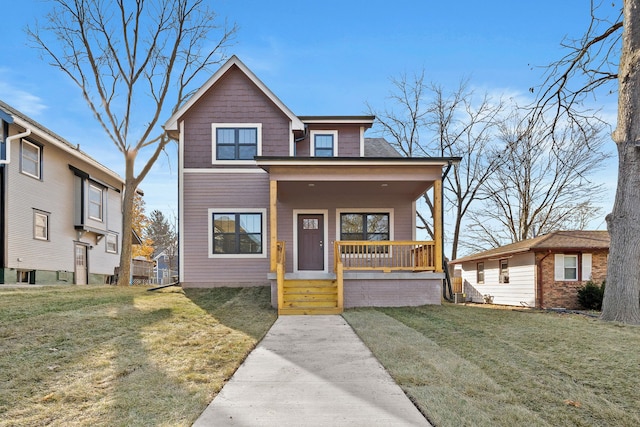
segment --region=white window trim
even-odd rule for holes
[[[481,262],[476,262],[476,284],[480,285],[481,284],[485,284],[486,282],[486,272],[485,265],[484,261],[479,261]],[[482,263],[482,270],[483,280],[481,281],[478,280],[479,274],[479,267]]]
[[[106,235],[105,242],[105,249],[106,253],[114,254],[118,254],[119,253],[118,249],[119,249],[118,235],[114,233],[109,233]],[[109,248],[108,241],[110,237],[115,239],[115,251],[113,251],[109,250]]]
[[[394,241],[394,208],[354,208],[348,209],[344,208],[336,209],[336,240],[340,240],[341,225],[340,218],[342,213],[367,213],[378,214],[380,213],[389,215],[389,241]]]
[[[234,165],[255,165],[255,160],[218,160],[216,157],[217,153],[216,144],[217,133],[216,128],[257,128],[257,156],[262,156],[262,123],[212,123],[212,164],[218,164],[223,165],[227,164]]]
[[[34,239],[42,241],[49,241],[50,239],[50,233],[49,226],[50,228],[49,214],[45,212],[37,210],[34,210],[33,221],[33,235]],[[45,218],[46,222],[46,227],[45,229],[46,233],[46,237],[40,237],[36,232],[36,218],[37,216],[41,216]]]
[[[338,139],[338,130],[310,130],[310,143],[309,147],[310,157],[315,157],[315,135],[325,135],[329,134],[333,136],[333,157],[338,157],[339,155],[338,146],[339,148]]]
[[[305,270],[298,270],[298,215],[313,214],[323,215],[324,221],[323,220],[324,233],[323,237],[324,245],[324,268],[321,273],[328,273],[328,254],[329,248],[328,239],[329,241],[328,232],[328,210],[310,209],[293,209],[293,245],[294,243],[293,253],[294,273],[308,272]],[[319,270],[317,271],[310,271],[307,273],[312,274],[320,272]],[[331,246],[333,246],[333,242],[331,242]]]
[[[42,171],[42,148],[36,144],[24,139],[21,140],[20,163],[20,172],[23,174],[39,180],[41,179]],[[24,165],[23,167],[24,159],[24,146],[25,144],[35,148],[37,151],[37,168],[36,166],[37,175],[34,175],[24,170]],[[7,147],[7,150],[11,148]]]
[[[269,240],[269,236],[267,228],[267,209],[263,208],[244,208],[232,207],[230,208],[209,208],[207,217],[208,227],[208,258],[246,258],[267,258],[267,241]],[[252,213],[262,213],[262,253],[258,254],[213,254],[213,228],[212,215],[216,213],[233,213],[237,214]]]
[[[101,222],[104,222],[104,191],[105,189],[97,185],[90,183],[88,184],[87,203],[87,215],[90,219]],[[100,217],[96,217],[91,215],[91,211],[90,207],[92,203],[91,201],[90,194],[92,187],[100,192]]]
[[[561,254],[555,254],[554,259],[554,281],[571,282],[577,282],[580,276],[578,269],[581,267],[578,263],[578,255],[574,253],[575,254]],[[565,257],[576,257],[576,279],[565,279],[565,268],[564,263]]]

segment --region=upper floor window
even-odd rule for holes
[[[26,140],[22,140],[21,147],[21,172],[37,179],[41,179],[41,147]]]
[[[33,220],[34,224],[34,238],[38,240],[49,240],[49,214],[45,212],[34,210],[34,216]]]
[[[92,184],[89,184],[88,210],[89,218],[100,221],[104,220],[103,219],[103,190],[102,188]]]
[[[508,284],[509,282],[509,274],[508,261],[507,259],[503,259],[499,261],[499,283]]]
[[[242,124],[213,124],[212,130],[213,138],[213,161],[252,161],[255,156],[261,155],[261,124],[253,124],[246,123]]]
[[[477,283],[480,284],[484,284],[485,279],[484,276],[485,276],[484,269],[484,262],[481,262],[477,263]]]
[[[333,157],[338,155],[337,144],[337,131],[311,131],[311,155],[315,157]]]

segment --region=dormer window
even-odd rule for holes
[[[311,155],[315,157],[333,157],[338,155],[337,144],[338,131],[311,131]]]
[[[226,161],[253,161],[255,156],[261,155],[261,124],[255,124],[246,123],[242,124],[212,124],[212,130],[213,140],[212,142],[213,162]]]

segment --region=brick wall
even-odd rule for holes
[[[554,253],[549,254],[543,253],[536,253],[536,264],[541,264],[541,276],[537,279],[542,281],[542,301],[537,300],[537,305],[541,303],[541,308],[549,308],[560,307],[570,309],[578,309],[583,308],[578,304],[577,294],[578,290],[584,286],[589,278],[583,278],[579,281],[572,281],[568,282],[564,281],[556,282],[554,279]],[[608,250],[595,250],[587,252],[592,254],[592,280],[599,285],[606,277]]]

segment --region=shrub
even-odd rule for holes
[[[586,309],[601,310],[605,287],[605,282],[603,281],[601,285],[599,285],[590,280],[584,286],[578,290],[578,300],[582,307]]]

